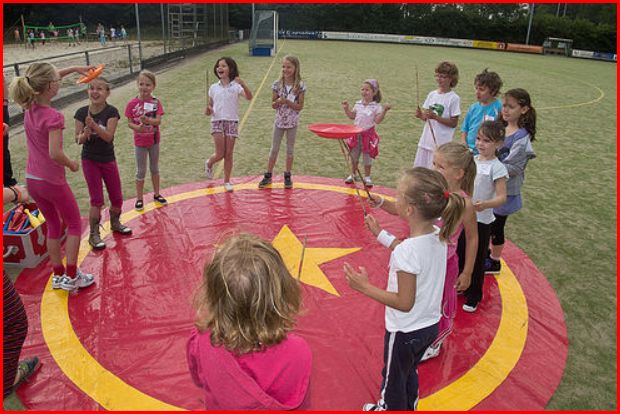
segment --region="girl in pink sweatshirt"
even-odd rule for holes
[[[289,410],[307,406],[312,357],[309,347],[304,339],[290,332],[295,324],[295,318],[301,306],[301,291],[298,283],[289,273],[278,251],[269,243],[253,235],[241,234],[230,238],[218,247],[210,263],[206,264],[202,286],[195,294],[195,305],[197,312],[196,328],[192,330],[187,346],[187,357],[190,373],[195,384],[203,389],[205,406],[210,410]]]

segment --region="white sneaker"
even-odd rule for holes
[[[71,292],[76,290],[78,287],[76,283],[76,279],[72,279],[65,274],[61,276],[52,276],[52,289],[60,289]]]
[[[59,275],[54,275],[52,278],[52,288],[55,289],[60,289],[60,282],[61,280],[64,275],[58,276]]]
[[[208,165],[208,160],[206,160],[205,163],[205,174],[207,179],[213,179],[213,168],[209,168]]]
[[[94,277],[92,274],[84,273],[78,268],[77,271],[75,281],[76,279],[76,286],[79,288],[84,288],[89,286],[93,284],[95,280],[94,281]]]
[[[436,345],[438,346],[433,347],[432,345],[427,348],[425,352],[420,361],[421,362],[425,361],[429,359],[437,357],[439,355],[441,348],[441,344]]]
[[[350,184],[354,182],[354,179],[352,175],[349,175],[344,181],[345,183]]]
[[[366,186],[367,187],[373,187],[373,184],[370,176],[366,176],[368,177],[364,177],[364,183]]]
[[[225,183],[224,182],[224,187],[227,192],[232,192],[233,190],[233,184],[229,182]]]

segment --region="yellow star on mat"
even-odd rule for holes
[[[316,287],[334,295],[340,296],[327,277],[319,267],[319,265],[360,250],[362,248],[309,248],[306,246],[304,254],[301,274],[300,279],[303,283]],[[271,243],[279,252],[292,276],[296,278],[298,274],[303,247],[302,243],[286,224],[285,224]]]

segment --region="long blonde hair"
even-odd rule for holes
[[[295,96],[299,93],[301,85],[302,78],[301,77],[300,63],[299,59],[295,56],[291,55],[287,55],[283,57],[283,61],[285,60],[293,64],[295,68],[293,88],[292,87],[292,92]],[[285,90],[285,78],[282,72],[280,79],[280,88]]]
[[[464,173],[460,183],[460,189],[470,196],[473,194],[474,184],[477,170],[473,155],[467,146],[463,144],[455,142],[448,142],[438,147],[434,152],[443,155],[448,164],[452,167],[462,169]]]
[[[298,283],[290,274],[280,254],[270,243],[252,234],[241,234],[227,238],[216,250],[211,261],[205,265],[202,287],[194,295],[194,306],[197,312],[196,326],[202,331],[210,330],[210,337],[213,345],[222,345],[230,351],[239,354],[257,351],[278,343],[285,339],[288,333],[293,327],[301,305],[301,290]]]
[[[401,182],[404,182],[406,187],[404,196],[407,202],[414,205],[421,215],[424,220],[433,220],[441,217],[444,223],[440,231],[439,236],[440,240],[445,241],[449,241],[449,236],[453,234],[461,219],[465,209],[465,200],[460,194],[448,191],[448,183],[441,173],[424,167],[415,167],[410,169],[405,170],[401,178]]]
[[[45,91],[55,79],[55,76],[57,71],[55,66],[46,62],[37,62],[30,65],[26,70],[24,76],[17,76],[11,81],[9,89],[10,98],[24,109],[29,109],[37,96]]]

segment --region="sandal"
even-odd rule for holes
[[[144,205],[143,200],[137,200],[135,203],[135,209],[138,210],[142,210],[144,209]]]
[[[13,389],[15,389],[28,380],[37,370],[41,365],[38,357],[34,357],[25,359],[19,362],[17,371],[16,380],[15,384],[13,385]]]

